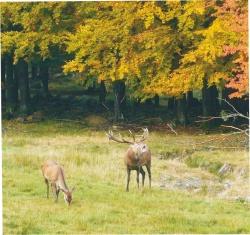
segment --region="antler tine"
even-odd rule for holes
[[[149,133],[148,128],[142,128],[144,132],[144,134],[145,132],[148,137]]]
[[[147,128],[142,128],[143,132],[142,137],[138,142],[142,142],[147,139],[147,138],[149,134],[149,132]]]
[[[109,140],[111,140],[112,132],[110,129],[107,133],[106,131],[106,136],[107,136]]]
[[[134,144],[132,142],[128,141],[123,138],[122,137],[120,133],[119,134],[120,139],[116,138],[113,133],[110,129],[108,133],[105,134],[108,136],[109,140],[112,140],[119,143],[125,143]]]
[[[132,136],[134,142],[137,142],[135,140],[135,136],[131,130],[129,130],[129,132]]]

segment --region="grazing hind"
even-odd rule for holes
[[[139,189],[139,175],[141,172],[142,178],[142,186],[144,186],[145,174],[145,172],[142,167],[145,166],[148,172],[149,178],[149,185],[151,188],[151,153],[147,145],[143,142],[148,136],[148,129],[146,128],[147,129],[143,129],[143,134],[140,140],[136,141],[135,139],[135,135],[130,131],[129,130],[130,133],[133,137],[133,142],[125,140],[124,138],[120,137],[120,139],[114,136],[113,132],[111,131],[108,132],[107,135],[109,139],[119,143],[124,143],[131,144],[124,156],[124,161],[127,168],[127,182],[126,191],[129,191],[129,187],[130,177],[131,170],[136,170],[137,172],[137,184]]]
[[[74,189],[70,190],[68,188],[66,184],[65,179],[64,173],[62,168],[57,162],[50,160],[46,160],[42,166],[42,173],[44,177],[46,185],[47,185],[47,199],[49,196],[49,183],[51,184],[51,188],[55,198],[55,202],[59,201],[58,200],[58,197],[60,190],[64,193],[64,199],[68,206],[69,206],[72,200],[72,193]]]

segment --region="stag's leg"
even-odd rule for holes
[[[146,165],[147,171],[148,171],[149,181],[149,185],[151,189],[151,166],[150,165]]]
[[[140,168],[140,172],[142,176],[142,186],[144,186],[145,176],[145,172],[141,166]]]
[[[137,179],[136,177],[138,189],[139,189],[139,179],[140,167],[136,170],[137,172]]]
[[[131,171],[128,167],[127,170],[127,185],[126,190],[128,193],[129,189],[130,175]]]
[[[49,183],[47,179],[45,177],[45,182],[47,186],[47,198],[49,198]]]

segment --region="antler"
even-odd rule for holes
[[[114,136],[113,132],[111,130],[107,133],[105,134],[108,136],[109,140],[112,140],[119,143],[123,143],[134,144],[134,142],[132,142],[125,140],[120,134],[120,139],[118,139],[118,138]]]
[[[119,143],[126,143],[131,144],[143,142],[145,140],[146,140],[149,134],[148,129],[146,128],[142,128],[143,132],[142,136],[141,134],[141,140],[140,138],[137,142],[135,139],[135,135],[130,129],[129,132],[131,136],[132,134],[133,142],[126,140],[122,137],[120,133],[119,132],[119,136],[120,138],[115,137],[112,131],[110,129],[109,132],[105,134],[108,136],[109,140],[112,140]]]
[[[132,135],[133,141],[136,142],[135,139],[135,135],[130,129],[129,131],[130,135]]]
[[[143,132],[144,133],[140,136],[142,136],[140,140],[136,142],[140,143],[138,142],[144,142],[142,141],[146,140],[149,135],[149,132],[147,128],[142,128]]]

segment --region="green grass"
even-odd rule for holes
[[[3,212],[4,234],[56,234],[103,233],[250,233],[250,205],[241,202],[221,200],[201,195],[160,189],[157,185],[160,175],[168,170],[167,161],[158,159],[158,154],[165,152],[183,152],[183,146],[180,142],[193,142],[207,138],[207,136],[193,136],[184,133],[178,136],[155,132],[151,133],[148,143],[153,153],[152,167],[153,185],[152,189],[148,189],[148,181],[146,177],[145,188],[137,191],[134,171],[132,174],[130,192],[125,192],[126,172],[122,157],[127,146],[122,144],[108,143],[103,131],[92,131],[75,123],[73,124],[46,121],[36,124],[19,124],[12,122],[4,122],[3,125],[9,128],[3,139]],[[73,202],[71,206],[67,207],[61,194],[58,203],[54,203],[52,197],[46,199],[46,188],[41,173],[40,167],[45,159],[54,159],[64,165],[67,184],[71,187],[75,186],[76,190],[73,195]],[[204,157],[211,157],[210,161],[219,161],[220,156],[227,156],[226,160],[241,165],[248,164],[243,151],[237,151],[238,160],[235,160],[235,152],[229,151],[217,151],[209,153],[199,152]],[[196,174],[201,174],[204,169],[199,169]]]
[[[214,174],[218,174],[219,169],[223,166],[223,163],[219,161],[211,161],[208,159],[204,157],[199,155],[200,156],[193,156],[186,158],[185,163],[190,167],[199,167],[207,169],[210,172]]]

